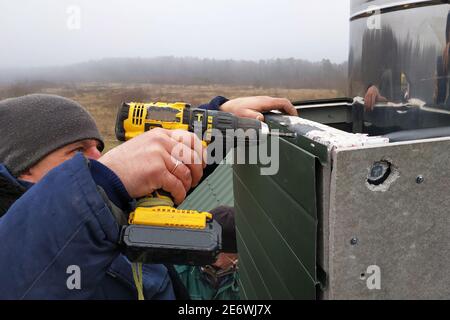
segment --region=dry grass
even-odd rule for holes
[[[13,92],[8,92],[8,88],[0,88],[0,95],[4,98],[34,92],[50,93],[60,95],[75,100],[84,106],[94,117],[105,140],[107,150],[117,145],[114,133],[115,119],[117,110],[122,102],[143,101],[187,102],[195,106],[206,103],[216,96],[220,95],[230,98],[259,95],[267,95],[275,97],[283,97],[293,100],[302,100],[337,97],[340,93],[336,90],[287,89],[273,88],[237,87],[216,85],[204,86],[158,85],[148,84],[92,84],[86,83],[75,85],[65,86],[20,88],[16,85]]]

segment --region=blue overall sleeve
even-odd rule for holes
[[[111,263],[120,253],[118,249],[119,226],[98,190],[97,185],[91,174],[88,161],[79,153],[72,159],[55,168],[17,200],[0,220],[0,282],[1,286],[0,299],[88,299],[94,295],[97,285],[103,282],[107,270]],[[79,284],[79,289],[73,286]]]
[[[221,96],[217,96],[208,103],[206,104],[200,105],[198,108],[202,109],[219,111],[221,106],[225,103],[229,101],[227,98]]]

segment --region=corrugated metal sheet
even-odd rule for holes
[[[242,298],[247,299],[316,299],[317,276],[316,271],[317,217],[316,171],[320,164],[319,157],[301,148],[308,143],[299,139],[293,143],[282,140],[280,146],[280,170],[276,176],[261,176],[259,165],[239,165],[221,164],[186,200],[180,208],[209,211],[221,205],[235,206],[236,211],[236,227],[239,255],[239,269]]]
[[[214,172],[199,185],[183,203],[180,207],[180,209],[189,209],[201,211],[209,211],[219,206],[225,205],[226,206],[234,206],[233,187],[233,175],[232,166],[229,164],[221,164]]]
[[[237,165],[233,166],[237,235],[242,296],[246,299],[315,299],[317,282],[316,265],[317,216],[316,193],[316,169],[319,162],[316,157],[300,148],[294,144],[281,139],[280,144],[279,172],[273,176],[262,176],[258,165]]]

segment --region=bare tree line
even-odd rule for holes
[[[56,67],[25,69],[14,69],[0,70],[0,83],[5,84],[34,81],[62,83],[79,82],[98,82],[145,83],[187,85],[207,85],[212,84],[279,88],[336,89],[345,93],[347,82],[347,63],[335,64],[325,59],[320,62],[312,62],[296,59],[278,59],[254,61],[220,60],[192,58],[161,57],[157,58],[112,58],[82,63],[61,67]]]

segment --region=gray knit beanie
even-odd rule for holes
[[[93,118],[81,105],[71,100],[56,95],[38,94],[33,94],[16,98],[12,98],[0,101],[0,163],[4,164],[11,173],[17,177],[52,152],[66,145],[86,139],[97,139],[100,143],[99,151],[103,150],[104,145],[100,134]]]

